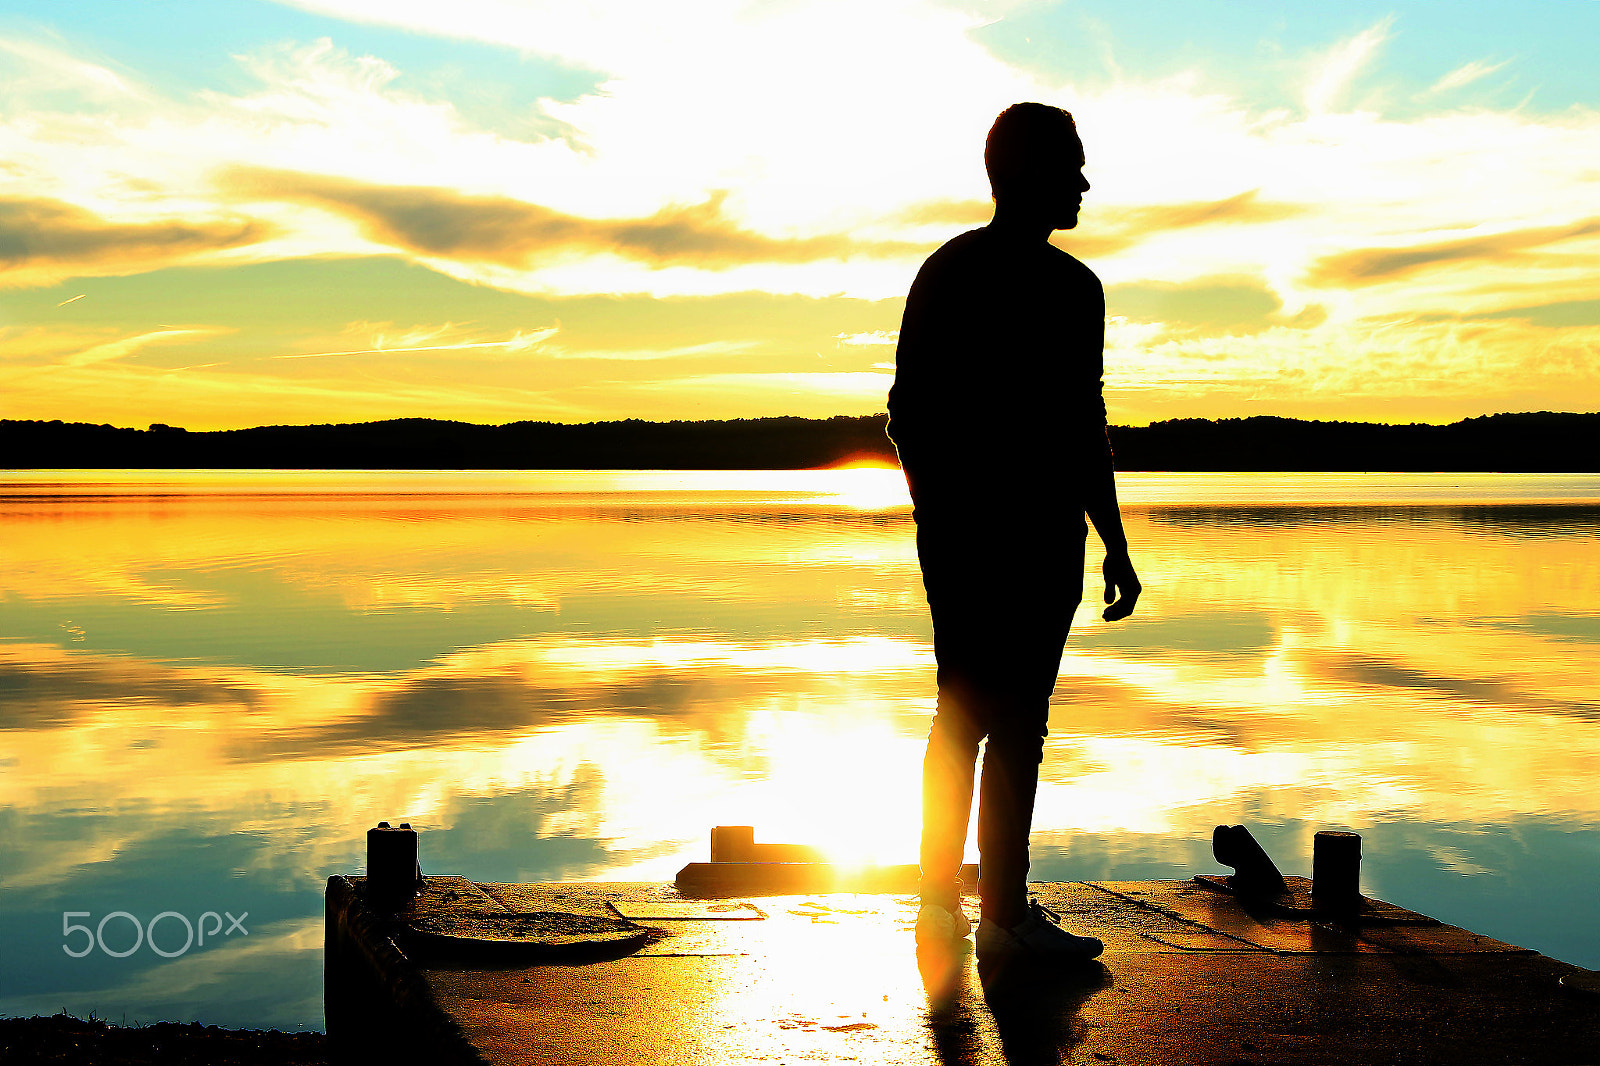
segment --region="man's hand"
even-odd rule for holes
[[[1142,588],[1126,550],[1118,552],[1108,552],[1103,563],[1103,571],[1105,582],[1104,600],[1108,605],[1101,617],[1106,621],[1116,621],[1127,617],[1133,612]]]

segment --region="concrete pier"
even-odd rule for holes
[[[644,884],[478,884],[460,878],[428,877],[421,895],[390,914],[367,903],[361,878],[333,877],[327,890],[327,1024],[333,1047],[346,1061],[438,1064],[857,1063],[909,1064],[1136,1063],[1174,1064],[1547,1063],[1600,1062],[1600,999],[1583,991],[1588,971],[1384,904],[1363,920],[1338,922],[1258,909],[1197,881],[1055,883],[1032,886],[1072,931],[1100,937],[1107,947],[1100,961],[1046,972],[979,973],[969,940],[948,951],[916,952],[912,897],[837,893],[689,900],[670,887]],[[488,929],[483,951],[410,930],[469,929]]]

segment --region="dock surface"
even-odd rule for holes
[[[1072,932],[1100,937],[1107,949],[1096,962],[1044,971],[979,972],[969,939],[946,951],[917,953],[912,932],[916,902],[909,896],[828,894],[685,901],[671,887],[643,884],[479,884],[459,878],[428,877],[424,894],[391,916],[364,901],[361,878],[334,877],[329,883],[327,968],[329,1038],[352,1059],[450,1064],[857,1063],[908,1064],[1120,1064],[1600,1063],[1600,999],[1558,983],[1588,973],[1537,953],[1390,907],[1391,922],[1351,925],[1264,913],[1194,881],[1043,883],[1030,886]],[[552,913],[631,919],[651,931],[645,940],[571,957],[478,959],[420,950],[403,932],[406,923],[455,914]]]

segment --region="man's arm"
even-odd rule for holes
[[[1101,434],[1096,462],[1088,480],[1088,491],[1083,507],[1106,549],[1106,561],[1100,567],[1106,578],[1106,608],[1100,616],[1108,621],[1117,621],[1131,614],[1142,590],[1138,575],[1133,571],[1133,560],[1128,559],[1128,535],[1122,531],[1122,510],[1117,505],[1117,473],[1110,454],[1110,436],[1106,430],[1106,401],[1102,392],[1101,372],[1093,386],[1098,402]],[[1104,317],[1101,317],[1101,351],[1104,351]]]
[[[1127,617],[1133,612],[1142,588],[1130,559],[1118,503],[1111,451],[1108,438],[1103,452],[1104,460],[1091,478],[1085,509],[1107,551],[1102,568],[1105,581],[1104,602],[1108,605],[1101,616],[1106,621],[1115,621]]]
[[[1129,557],[1116,491],[1113,455],[1107,430],[1108,418],[1103,395],[1105,307],[1104,293],[1098,279],[1090,271],[1089,276],[1093,280],[1095,312],[1090,318],[1098,324],[1097,336],[1092,337],[1092,408],[1085,421],[1100,426],[1098,438],[1090,447],[1094,454],[1093,467],[1088,476],[1085,511],[1107,550],[1102,569],[1105,580],[1104,602],[1108,605],[1101,617],[1107,621],[1121,620],[1133,612],[1142,588]]]

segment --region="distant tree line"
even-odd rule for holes
[[[529,421],[495,426],[429,419],[402,419],[352,424],[260,427],[241,430],[194,432],[158,424],[144,430],[58,422],[0,421],[0,467],[380,469],[778,469],[823,466],[856,456],[895,460],[884,430],[886,415],[821,419],[782,417],[712,421],[653,422],[633,420],[571,424]]]
[[[895,461],[895,450],[885,434],[886,414],[810,419],[786,417],[708,421],[651,422],[632,420],[578,424],[520,422],[496,426],[426,419],[403,419],[353,424],[261,427],[241,430],[193,432],[156,423],[145,430],[82,423],[0,420],[0,468],[565,469],[795,469],[859,460]],[[1600,414],[1540,413],[1491,415],[1444,425],[1308,421],[1270,416],[1214,420],[1179,419],[1110,430],[1119,470],[1184,471],[1600,471]]]
[[[1119,470],[1216,471],[1405,471],[1600,472],[1600,413],[1540,413],[1492,414],[1444,425],[1422,424],[1397,425],[1327,421],[1310,421],[1271,416],[1225,419],[1173,419],[1141,427],[1112,427],[1111,436]]]

